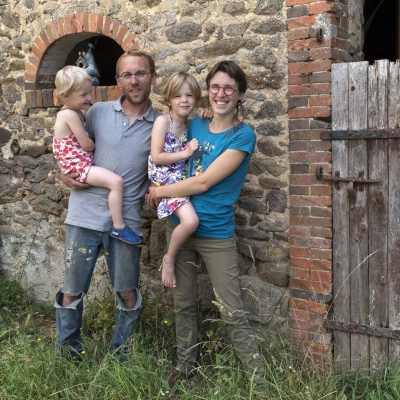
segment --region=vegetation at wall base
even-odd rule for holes
[[[247,380],[227,338],[224,326],[215,310],[208,310],[200,335],[200,365],[194,378],[188,381],[178,383],[173,389],[167,386],[167,375],[173,370],[175,358],[174,321],[170,306],[164,304],[160,298],[151,299],[145,295],[142,314],[127,362],[121,363],[110,350],[109,345],[113,327],[114,302],[112,293],[106,292],[103,298],[94,300],[87,308],[82,330],[87,351],[80,364],[60,356],[55,351],[56,332],[53,307],[33,302],[16,282],[8,282],[0,272],[0,398],[4,400],[19,399],[23,400],[34,399],[109,400],[119,399],[142,400],[164,399],[189,400],[259,400],[263,399],[278,400],[351,400],[400,399],[400,369],[392,366],[384,368],[372,377],[361,373],[337,374],[329,368],[312,367],[299,361],[291,351],[286,339],[276,339],[273,343],[263,344],[263,356],[265,360],[265,388],[261,391]]]

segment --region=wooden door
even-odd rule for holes
[[[333,274],[334,296],[331,320],[326,324],[334,330],[334,356],[336,364],[341,370],[364,368],[373,369],[399,355],[400,321],[400,166],[399,133],[400,107],[399,64],[381,60],[370,66],[365,62],[334,64],[332,68],[332,131],[328,135],[332,142],[332,176],[353,179],[353,182],[341,181],[333,184]],[[380,183],[364,183],[366,180],[376,180]]]

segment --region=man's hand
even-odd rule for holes
[[[75,190],[83,190],[89,187],[90,187],[90,185],[86,183],[82,183],[76,180],[76,179],[79,175],[79,173],[75,172],[66,175],[62,174],[61,175],[61,179],[65,185]]]
[[[152,209],[156,210],[161,199],[156,198],[155,193],[154,194],[155,190],[158,187],[154,184],[151,184],[149,188],[149,193],[145,195],[145,201],[148,206]]]

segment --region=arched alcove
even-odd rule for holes
[[[123,53],[122,48],[112,39],[103,35],[99,35],[82,41],[75,46],[65,60],[65,65],[75,65],[79,52],[87,51],[90,42],[94,45],[93,53],[100,75],[100,86],[110,86],[115,85],[115,76],[116,72],[115,69],[117,60]]]
[[[113,40],[103,35],[95,34],[82,33],[63,37],[52,44],[43,56],[38,70],[36,82],[26,82],[26,89],[43,89],[54,88],[54,80],[56,72],[66,65],[75,65],[81,51],[88,51],[88,44],[91,43],[95,45],[93,51],[95,60],[100,73],[100,85],[105,86],[110,86],[115,84],[115,65],[118,58],[123,52],[122,48]]]
[[[57,71],[66,65],[75,65],[81,51],[88,51],[88,43],[95,44],[94,53],[95,58],[100,74],[100,85],[93,88],[93,102],[115,99],[119,96],[119,89],[115,84],[115,64],[120,55],[126,50],[140,48],[134,42],[134,34],[118,20],[101,14],[92,13],[80,14],[68,15],[53,22],[45,27],[36,38],[32,45],[32,51],[28,56],[25,65],[25,81],[26,103],[28,108],[59,106],[58,101],[54,93],[54,79]]]

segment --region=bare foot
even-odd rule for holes
[[[162,283],[167,287],[176,287],[176,279],[174,269],[174,261],[170,262],[166,259],[168,257],[164,256],[163,258],[162,271]]]

